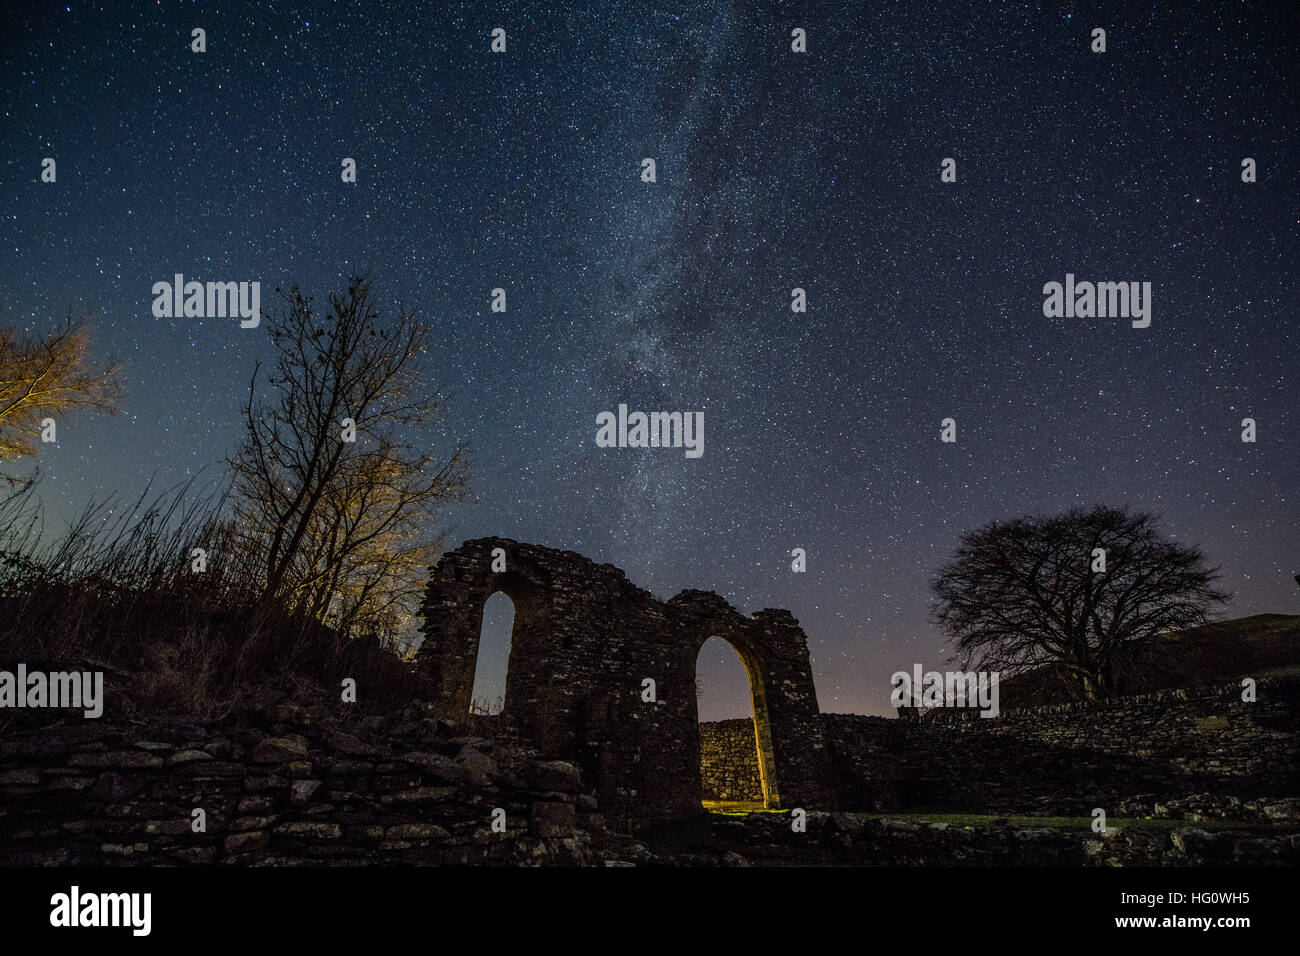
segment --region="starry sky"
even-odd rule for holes
[[[822,710],[886,713],[892,671],[941,665],[949,653],[934,626],[927,580],[967,530],[991,520],[1105,502],[1160,510],[1172,535],[1203,544],[1236,596],[1229,615],[1300,610],[1297,282],[1296,6],[1229,2],[1171,15],[1126,4],[740,3],[122,3],[10,4],[1,41],[0,321],[40,335],[71,311],[95,317],[97,351],[125,362],[128,391],[121,417],[70,417],[42,453],[42,497],[52,518],[64,520],[93,497],[219,473],[236,442],[252,364],[271,355],[266,332],[228,319],[154,319],[151,286],[178,273],[202,281],[260,280],[264,292],[295,282],[322,298],[356,269],[373,273],[383,300],[413,306],[437,328],[427,367],[448,401],[433,447],[470,443],[474,499],[447,512],[450,543],[491,534],[572,550],[615,565],[662,599],[690,586],[718,591],[742,611],[788,607],[806,629]],[[705,453],[595,447],[595,416],[624,402],[633,409],[705,412]],[[1155,306],[1147,330],[1119,318],[1044,318],[1042,286],[1070,272],[1080,280],[1151,281]],[[699,659],[705,719],[746,714],[745,675],[728,645],[711,641]],[[791,573],[791,548],[807,548],[808,572]],[[808,53],[790,52],[792,27],[807,30]],[[507,53],[489,52],[492,28],[507,30]],[[189,51],[193,27],[207,30],[207,53]],[[57,183],[39,182],[45,156],[57,159]],[[939,442],[943,418],[957,420],[958,442]],[[1258,183],[1241,182],[1242,158],[1258,161]],[[507,313],[490,312],[491,289],[507,290]],[[1239,440],[1245,416],[1257,419],[1258,443]],[[357,160],[358,182],[341,182],[341,158]],[[942,158],[957,160],[957,183],[940,182]],[[1107,53],[1090,52],[1093,27],[1106,29]],[[792,288],[807,290],[807,313],[791,312]],[[640,181],[644,157],[656,159],[658,182]]]

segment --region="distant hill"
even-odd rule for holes
[[[1255,678],[1300,674],[1300,615],[1263,614],[1215,622],[1133,646],[1132,663],[1116,672],[1121,695],[1149,693],[1159,690],[1224,684],[1246,676]],[[1038,706],[1075,700],[1050,668],[1044,667],[1001,681],[999,690],[1000,708]]]

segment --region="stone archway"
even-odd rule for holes
[[[768,608],[745,617],[712,592],[687,590],[664,602],[630,583],[618,567],[597,564],[578,554],[496,538],[472,540],[443,556],[432,572],[423,607],[425,640],[417,660],[431,681],[437,716],[460,722],[468,712],[484,604],[491,594],[502,590],[515,604],[515,619],[502,725],[548,758],[576,763],[606,813],[634,824],[673,814],[700,812],[700,745],[694,683],[697,654],[706,639],[719,635],[736,649],[750,675],[756,717],[763,728],[760,746],[770,783],[767,801],[773,807],[829,807],[833,792],[805,636],[790,612]]]
[[[708,640],[717,639],[728,645],[736,654],[747,676],[751,706],[750,713],[752,722],[759,782],[763,806],[771,810],[781,806],[780,785],[777,773],[771,719],[767,703],[768,691],[766,677],[754,655],[747,655],[731,641],[720,635],[710,635],[696,650],[697,670],[699,655]],[[697,725],[699,721],[697,700],[696,719]]]

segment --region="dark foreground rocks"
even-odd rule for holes
[[[567,763],[541,760],[511,743],[474,737],[412,705],[399,718],[369,717],[353,722],[327,722],[296,704],[282,703],[263,709],[249,708],[215,724],[152,721],[148,726],[85,720],[7,730],[0,739],[0,865],[157,865],[161,864],[364,865],[601,865],[607,860],[636,863],[648,856],[633,839],[611,832],[576,769]]]
[[[1005,820],[970,826],[860,817],[854,814],[808,812],[804,832],[793,831],[789,814],[756,813],[734,818],[717,816],[691,824],[659,828],[644,835],[655,863],[675,865],[731,866],[768,865],[915,866],[1195,866],[1199,865],[1292,866],[1300,863],[1300,828],[1274,827],[1210,832],[1194,826],[1151,830],[1112,826],[1105,835],[1074,829],[1014,825]]]

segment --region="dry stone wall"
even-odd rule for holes
[[[962,810],[1087,816],[1096,806],[1127,813],[1205,794],[1252,802],[1300,795],[1300,762],[1298,758],[1300,679],[1260,679],[1254,703],[1242,702],[1240,686],[1171,691],[1099,702],[1004,711],[998,718],[981,718],[969,712],[939,711],[926,718],[896,719],[855,715],[822,715],[835,775],[840,807],[858,810]],[[703,784],[704,790],[726,786],[751,757],[739,736],[706,724],[700,731],[715,752]]]
[[[460,864],[598,864],[606,859],[636,860],[637,848],[625,838],[610,835],[596,803],[572,764],[540,760],[493,741],[456,735],[456,729],[413,713],[406,719],[367,717],[350,730],[322,727],[305,711],[287,704],[215,727],[170,723],[139,724],[105,719],[7,732],[0,742],[0,865],[271,864],[275,865]],[[503,809],[504,832],[492,831],[493,809]],[[196,832],[194,810],[203,810],[203,828]]]

